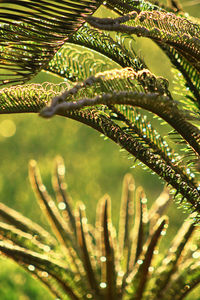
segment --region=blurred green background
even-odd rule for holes
[[[89,128],[74,121],[59,117],[55,117],[49,120],[45,120],[34,114],[0,115],[0,153],[1,157],[0,172],[0,201],[21,212],[26,216],[48,228],[45,219],[42,215],[29,184],[27,166],[30,159],[37,159],[44,182],[52,194],[51,179],[54,157],[59,154],[64,158],[66,164],[68,189],[75,201],[82,200],[89,208],[87,212],[89,221],[93,223],[95,218],[96,202],[107,192],[112,198],[112,209],[113,221],[117,225],[121,193],[121,185],[124,175],[128,172],[132,173],[137,185],[142,185],[146,192],[150,206],[162,190],[163,184],[158,177],[138,167],[132,169],[133,159],[125,152],[121,152],[119,146],[108,140],[104,141],[100,134]],[[47,290],[16,264],[0,256],[0,300],[27,300],[52,299]],[[137,39],[136,49],[145,60],[147,64],[156,75],[160,75],[168,78],[172,87],[171,66],[168,60],[153,43],[145,39]],[[162,246],[167,248],[169,242],[186,216],[182,211],[177,209],[176,205],[172,204],[169,210],[170,224],[167,235],[167,242]],[[200,18],[200,1],[182,1],[187,11],[192,15]],[[48,79],[44,73],[37,76],[36,81],[42,82]],[[196,292],[187,299],[199,299]],[[167,134],[167,129],[163,125],[160,132]],[[99,11],[99,17],[106,12]],[[49,80],[54,80],[53,75]],[[159,126],[157,121],[154,126]]]

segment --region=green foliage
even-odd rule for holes
[[[0,223],[0,231],[3,239],[0,243],[0,248],[3,253],[21,265],[44,283],[57,298],[62,299],[158,299],[171,299],[171,295],[175,295],[177,299],[182,299],[200,282],[200,273],[197,259],[200,252],[192,245],[198,245],[198,232],[190,218],[186,220],[174,238],[168,250],[163,253],[159,253],[159,240],[165,235],[169,218],[163,215],[171,199],[167,190],[165,188],[148,212],[147,207],[147,199],[142,187],[136,188],[131,174],[126,175],[123,182],[123,189],[118,230],[113,226],[111,216],[111,205],[109,196],[105,195],[97,204],[95,228],[87,222],[85,205],[81,202],[77,202],[76,207],[73,209],[72,199],[66,190],[65,175],[65,169],[62,159],[57,157],[52,181],[56,197],[56,201],[52,199],[42,181],[36,161],[30,161],[30,180],[42,210],[49,220],[56,238],[36,224],[1,203],[0,216],[9,223]]]
[[[180,157],[176,153],[169,159],[172,150],[165,151],[166,141],[162,138],[158,144],[155,138],[155,130],[147,127],[139,128],[137,124],[137,113],[130,106],[146,109],[160,117],[168,123],[197,156],[200,154],[199,142],[200,136],[198,126],[194,125],[198,118],[193,111],[189,111],[189,103],[186,110],[183,105],[174,100],[169,90],[167,80],[161,77],[157,77],[150,72],[141,58],[139,58],[133,50],[133,40],[129,35],[134,34],[152,39],[164,50],[178,69],[183,72],[187,87],[194,96],[187,95],[195,103],[197,112],[199,100],[199,88],[198,84],[199,68],[199,25],[186,18],[183,13],[178,16],[167,8],[159,7],[144,1],[133,1],[124,6],[124,2],[118,5],[118,11],[122,16],[115,19],[102,19],[90,16],[84,16],[88,23],[72,34],[70,26],[74,28],[69,21],[68,14],[62,16],[62,24],[66,25],[67,31],[60,33],[61,21],[53,21],[50,17],[52,8],[48,7],[40,16],[44,23],[38,25],[38,18],[33,20],[30,16],[44,8],[46,4],[27,4],[27,11],[16,16],[21,26],[25,26],[26,30],[30,30],[29,39],[34,47],[38,46],[42,38],[47,48],[52,49],[42,34],[49,34],[49,30],[59,31],[50,38],[63,42],[52,47],[54,52],[58,51],[52,60],[45,55],[45,59],[50,63],[38,63],[43,69],[59,75],[68,82],[66,91],[62,93],[64,83],[59,86],[51,85],[26,85],[1,89],[1,113],[20,112],[39,112],[44,106],[49,105],[41,111],[41,115],[47,117],[57,114],[75,119],[92,127],[109,137],[149,167],[173,187],[181,200],[186,199],[192,209],[199,211],[199,194],[198,187],[193,178],[195,173],[183,166],[177,166],[178,162],[174,157]],[[19,12],[16,7],[7,8],[3,25],[4,26],[12,26],[12,35],[16,38],[17,32],[13,26],[5,23],[10,16],[9,10]],[[106,33],[89,28],[91,25],[100,29],[127,33],[126,36],[120,35],[114,37]],[[17,46],[9,46],[7,51],[18,51]],[[94,60],[93,51],[99,52],[99,60]],[[20,52],[23,45],[24,38],[20,37],[19,44]],[[37,36],[38,26],[42,26],[41,35]],[[64,0],[62,4],[54,7],[64,10]],[[95,110],[91,109],[85,110],[84,106],[95,106]],[[30,74],[34,75],[38,72],[31,68]],[[36,59],[30,55],[29,59],[37,63]],[[179,6],[174,4],[173,8],[177,12]],[[24,80],[27,80],[27,76],[20,73]],[[43,25],[49,22],[50,29]],[[6,49],[6,47],[2,41],[2,49]],[[77,80],[85,80],[80,83],[76,84]],[[23,67],[20,62],[16,62],[18,66]],[[106,4],[111,8],[112,2]],[[21,9],[22,2],[17,3]],[[58,11],[55,15],[59,20]],[[114,69],[109,72],[103,70]],[[51,6],[55,5],[53,0]],[[26,15],[26,22],[23,21]],[[74,17],[73,22],[77,23]],[[61,96],[56,95],[62,92]],[[134,111],[134,118],[131,112]],[[54,25],[58,22],[59,26]]]
[[[36,113],[46,118],[56,115],[73,119],[94,129],[115,142],[135,159],[134,164],[138,161],[155,173],[168,185],[177,202],[188,214],[196,212],[193,222],[200,222],[200,189],[198,181],[200,146],[199,116],[200,98],[200,29],[199,20],[191,17],[183,11],[183,6],[177,1],[161,1],[110,0],[103,2],[96,0],[67,1],[2,0],[0,4],[0,85],[0,114],[21,113]],[[198,263],[178,261],[182,248],[178,246],[175,257],[168,256],[168,271],[162,266],[151,281],[147,293],[144,288],[147,281],[148,268],[152,257],[153,250],[165,222],[164,220],[158,225],[146,246],[143,264],[132,271],[127,268],[135,266],[132,260],[132,254],[126,249],[124,256],[126,266],[127,278],[119,284],[117,266],[121,264],[115,245],[115,239],[111,230],[109,200],[98,206],[101,213],[97,219],[104,234],[100,239],[103,257],[107,257],[106,264],[98,269],[96,262],[101,256],[92,257],[88,243],[98,248],[98,240],[84,223],[85,218],[82,204],[74,211],[68,207],[69,223],[62,219],[56,207],[43,188],[38,174],[34,172],[36,188],[56,229],[56,234],[73,259],[75,250],[79,263],[73,267],[81,268],[78,280],[72,281],[74,269],[65,272],[66,257],[57,258],[57,245],[51,257],[44,255],[46,244],[41,228],[37,230],[38,240],[32,240],[34,226],[28,221],[26,227],[23,217],[15,218],[16,214],[3,206],[2,211],[13,222],[14,227],[1,223],[3,234],[19,246],[13,248],[8,245],[3,248],[8,256],[27,267],[30,261],[34,260],[33,266],[49,274],[46,281],[35,271],[35,275],[45,282],[59,298],[57,285],[74,299],[82,294],[87,295],[88,291],[81,290],[89,285],[96,297],[104,297],[104,291],[108,298],[119,299],[123,294],[123,288],[132,295],[130,299],[141,299],[141,297],[170,297],[184,297],[187,292],[185,287],[177,294],[177,287],[184,286],[187,277],[190,282],[188,291],[199,282]],[[174,66],[176,85],[174,89],[169,84],[167,79],[153,74],[143,59],[135,49],[138,38],[147,38],[156,44],[167,56]],[[58,84],[48,82],[39,84],[28,81],[41,71],[45,74],[56,74]],[[154,124],[151,115],[165,121],[165,137]],[[102,3],[109,11],[109,18],[99,18],[97,10]],[[166,133],[185,148],[176,147],[166,138]],[[134,277],[134,287],[125,288],[125,280],[130,277],[130,283]],[[143,243],[138,245],[134,253],[140,255]],[[105,290],[99,288],[99,281],[108,284]],[[191,223],[183,236],[193,230]],[[125,241],[126,247],[131,248],[131,242]],[[166,286],[169,292],[168,296],[163,294]],[[181,92],[176,96],[177,86]],[[71,237],[72,230],[75,234],[74,240]],[[175,273],[176,265],[180,273]],[[103,282],[98,276],[104,276]]]

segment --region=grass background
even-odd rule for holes
[[[45,219],[42,215],[29,184],[27,166],[30,159],[36,159],[40,167],[43,179],[50,192],[52,193],[51,180],[51,174],[53,166],[53,161],[56,155],[62,155],[66,164],[68,189],[75,201],[82,200],[88,207],[87,214],[90,222],[94,223],[96,205],[97,201],[106,193],[110,194],[112,201],[113,222],[117,225],[121,193],[121,183],[126,172],[132,172],[137,185],[142,185],[146,192],[150,206],[162,190],[163,184],[157,176],[143,170],[139,167],[132,169],[133,161],[125,152],[121,152],[119,147],[109,140],[104,141],[100,134],[78,122],[58,117],[48,120],[43,119],[34,114],[6,115],[0,117],[0,153],[1,157],[0,172],[0,201],[21,212],[26,216],[48,228]],[[47,290],[16,264],[0,256],[0,300],[26,300],[53,299]],[[170,62],[159,50],[154,44],[144,39],[137,39],[136,48],[145,59],[147,64],[155,74],[167,77],[172,85]],[[169,242],[186,216],[173,203],[169,210],[170,224],[165,243],[162,248],[167,248]],[[200,3],[187,8],[190,14],[200,17]],[[48,78],[42,73],[36,80],[42,82]],[[161,130],[163,134],[167,134],[166,126],[162,126]],[[198,297],[197,292],[187,298],[195,299],[194,294]],[[99,15],[105,14],[99,11]],[[181,1],[187,3],[191,1]]]

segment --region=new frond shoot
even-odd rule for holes
[[[159,249],[160,240],[164,238],[168,225],[168,217],[163,215],[172,200],[166,187],[148,211],[147,206],[147,198],[142,187],[137,187],[131,174],[125,175],[122,188],[121,205],[118,230],[113,226],[111,211],[111,199],[107,194],[100,199],[97,205],[95,226],[88,223],[85,204],[78,202],[74,205],[64,183],[65,169],[62,157],[57,156],[52,180],[56,198],[52,198],[43,183],[36,161],[30,161],[29,174],[31,184],[41,208],[52,228],[53,235],[19,213],[2,204],[0,206],[0,215],[4,222],[0,222],[0,230],[2,238],[0,242],[0,249],[3,254],[12,259],[29,272],[34,275],[49,289],[52,294],[60,299],[98,299],[102,300],[143,299],[172,299],[170,295],[176,295],[176,299],[184,299],[200,282],[200,273],[198,265],[199,249],[193,245],[199,243],[197,226],[192,221],[196,214],[191,215],[183,224],[172,241],[169,249],[162,252]]]

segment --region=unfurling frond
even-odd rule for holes
[[[166,233],[168,218],[162,214],[169,202],[169,195],[166,188],[156,201],[157,205],[148,212],[146,195],[141,187],[135,189],[134,181],[130,173],[124,178],[118,235],[112,223],[111,210],[111,200],[107,194],[98,202],[95,228],[88,223],[85,206],[79,202],[75,208],[66,200],[66,192],[60,186],[60,181],[63,185],[64,166],[60,156],[56,161],[55,171],[53,178],[57,199],[64,199],[57,206],[55,201],[51,198],[42,182],[36,162],[31,160],[30,167],[30,179],[42,210],[47,215],[58,242],[55,249],[47,239],[45,243],[40,242],[40,235],[35,236],[28,232],[26,227],[18,229],[13,225],[18,223],[12,222],[13,226],[4,223],[0,223],[0,231],[2,239],[0,243],[0,249],[3,254],[12,259],[33,274],[49,288],[53,295],[62,299],[71,299],[75,300],[86,299],[102,300],[145,299],[171,299],[168,295],[176,294],[179,288],[181,298],[175,299],[183,299],[196,285],[200,283],[199,270],[197,266],[195,250],[189,250],[192,243],[196,241],[195,228],[191,218],[185,222],[175,237],[167,254],[161,254],[155,260],[155,254],[159,250],[159,241]],[[7,213],[3,216],[9,221],[13,220],[13,212],[17,217],[17,212],[4,208]],[[31,223],[31,221],[20,215],[21,220],[20,224]],[[189,288],[184,290],[189,277],[191,284]],[[68,244],[67,251],[63,251],[63,242]],[[76,230],[76,235],[70,230],[75,224]],[[176,269],[181,261],[181,271]],[[157,216],[152,223],[152,214]],[[186,274],[186,265],[189,270]]]

